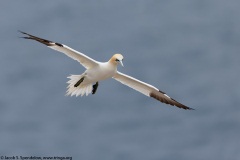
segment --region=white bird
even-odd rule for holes
[[[109,78],[113,78],[123,84],[128,86],[145,95],[156,99],[164,103],[168,104],[182,108],[186,110],[193,110],[193,109],[182,104],[173,99],[166,94],[155,87],[151,85],[134,78],[118,71],[117,70],[118,63],[119,64],[123,65],[122,61],[124,57],[120,54],[115,54],[111,57],[109,61],[105,62],[99,62],[89,57],[84,54],[73,49],[63,44],[58,43],[54,42],[34,36],[30,34],[20,31],[23,35],[24,34],[28,36],[21,38],[29,39],[37,41],[46,45],[50,48],[56,50],[65,54],[71,58],[78,61],[79,63],[83,65],[86,69],[84,73],[80,75],[72,75],[67,78],[71,79],[66,83],[70,84],[68,86],[67,95],[74,95],[79,96],[79,95],[83,96],[85,94],[87,97],[90,93],[95,94],[97,90],[99,81],[104,80]]]

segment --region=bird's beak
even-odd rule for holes
[[[124,67],[122,60],[120,60],[120,64],[121,62],[122,67]]]

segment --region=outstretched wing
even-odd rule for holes
[[[120,72],[117,72],[115,76],[113,78],[125,85],[126,85],[136,90],[149,97],[155,98],[156,99],[164,103],[169,104],[173,106],[176,106],[183,109],[188,110],[193,110],[193,109],[182,104],[178,102],[170,97],[165,93],[159,90],[153,86],[127,75]]]
[[[81,64],[87,69],[91,68],[99,64],[99,62],[89,57],[84,54],[73,49],[63,44],[58,43],[54,42],[44,39],[40,38],[24,32],[20,31],[23,34],[27,35],[26,37],[22,37],[22,38],[34,40],[46,45],[50,48],[58,51],[63,53],[73,59],[78,61]]]

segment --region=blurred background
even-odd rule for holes
[[[240,124],[240,96],[240,77],[239,73],[240,65],[240,1],[236,0],[151,0],[113,1],[109,0],[97,1],[76,0],[68,1],[64,0],[52,1],[0,1],[0,39],[1,43],[0,64],[0,154],[10,156],[70,156],[74,159],[94,160],[98,159],[107,160],[171,160],[175,159],[182,160],[190,159],[199,160],[205,159],[232,160],[240,160]],[[84,73],[84,68],[77,62],[60,53],[50,49],[39,43],[19,38],[23,36],[17,30],[21,30],[40,37],[65,44],[99,61],[106,61],[115,53],[123,53],[125,67],[119,67],[120,71],[142,80],[155,86],[183,104],[196,109],[195,111],[187,111],[161,103],[145,96],[111,79],[99,83],[97,94],[86,97],[66,97],[67,75]]]

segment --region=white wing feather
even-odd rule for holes
[[[178,102],[170,97],[165,93],[159,90],[155,87],[151,85],[141,81],[137,79],[127,75],[120,72],[117,72],[113,78],[125,85],[129,86],[129,87],[134,89],[147,96],[150,97],[154,98],[164,103],[179,107],[180,108],[191,110],[193,109],[191,108],[186,106]]]
[[[27,33],[19,31],[22,33],[26,35],[28,35],[28,37],[22,37],[26,39],[31,39],[39,42],[46,45],[50,48],[58,51],[63,53],[73,59],[76,60],[81,64],[87,69],[91,68],[99,64],[99,62],[89,57],[84,54],[73,49],[63,44],[58,43],[54,42],[44,39],[37,37]]]
[[[147,96],[149,96],[150,92],[156,90],[154,91],[158,91],[158,89],[151,85],[141,81],[137,79],[122,73],[118,71],[114,77],[113,78],[125,85],[127,85],[127,86],[136,90]]]
[[[97,65],[98,63],[99,62],[89,57],[84,54],[73,49],[63,44],[62,45],[63,47],[56,45],[52,46],[48,46],[48,47],[63,53],[73,59],[78,61],[81,64],[87,69],[91,68]]]

